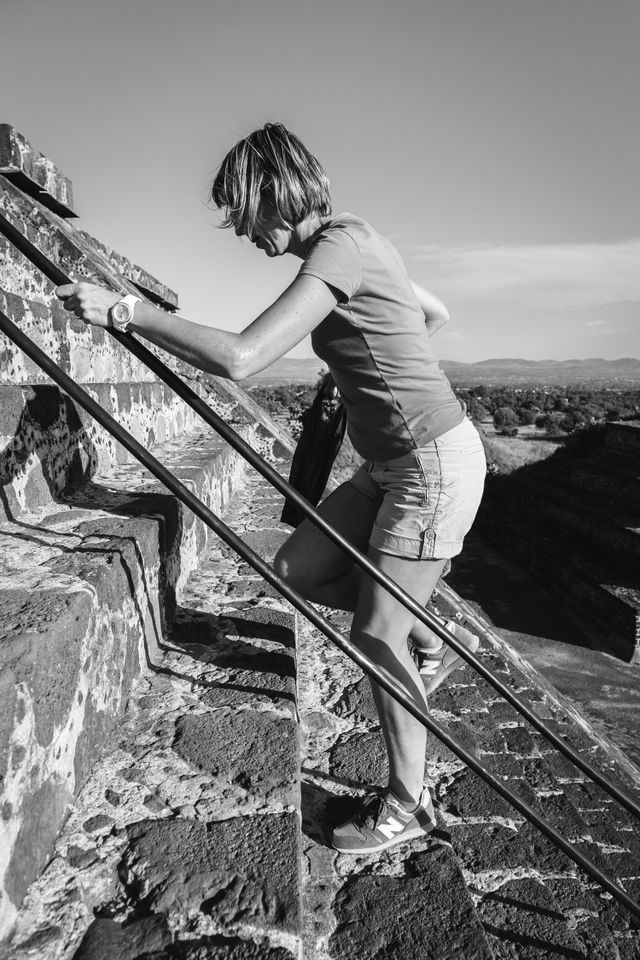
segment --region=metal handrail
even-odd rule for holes
[[[640,920],[640,906],[617,884],[603,873],[594,862],[584,855],[531,807],[488,771],[475,756],[467,751],[445,732],[393,677],[382,671],[349,640],[338,631],[308,602],[291,587],[254,551],[109,414],[0,310],[0,330],[7,336],[56,383],[79,404],[197,516],[344,652],[410,713],[539,830],[615,899]]]
[[[325,520],[319,512],[266,461],[258,454],[194,391],[158,357],[133,336],[119,332],[110,327],[109,332],[120,344],[130,351],[190,406],[210,426],[281,493],[287,497],[320,529],[363,569],[465,660],[553,746],[633,815],[640,820],[640,805],[632,797],[585,760],[548,727],[515,692],[505,685],[432,614],[419,604],[394,581],[376,567],[369,558],[349,542]],[[44,273],[53,284],[60,285],[73,282],[66,274],[0,214],[0,231]]]

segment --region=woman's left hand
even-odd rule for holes
[[[87,282],[80,282],[58,286],[55,291],[56,295],[63,303],[66,310],[73,313],[87,324],[103,327],[112,326],[109,312],[112,306],[121,299],[122,295]]]

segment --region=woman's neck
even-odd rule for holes
[[[292,240],[289,251],[297,256],[304,258],[307,254],[317,234],[332,218],[331,216],[321,216],[317,214],[312,214],[296,225],[293,231]]]

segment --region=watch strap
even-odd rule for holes
[[[117,322],[115,319],[112,311],[112,322],[115,328],[125,333],[133,317],[136,303],[141,302],[141,298],[131,294],[127,294],[118,301],[111,309],[113,312],[113,308],[121,304],[126,306],[129,313],[128,318],[123,322]]]

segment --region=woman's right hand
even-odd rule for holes
[[[62,285],[57,287],[55,291],[56,296],[62,301],[65,309],[74,314],[85,323],[106,328],[112,325],[109,312],[112,306],[121,298],[121,294],[105,289],[97,285],[82,281],[81,282]]]

